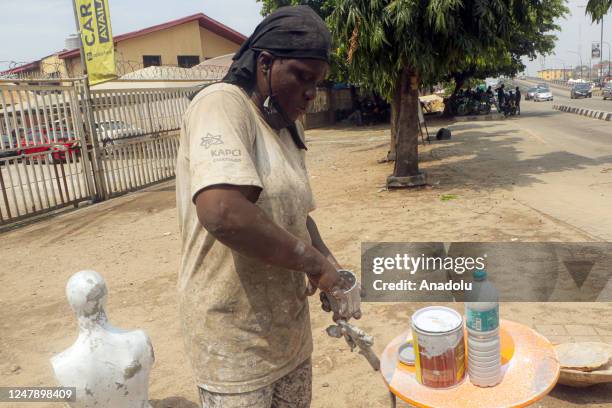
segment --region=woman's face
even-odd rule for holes
[[[309,104],[315,97],[317,84],[321,82],[326,76],[328,65],[325,61],[313,59],[278,59],[273,62],[271,75],[272,89],[278,103],[291,121],[295,121],[299,116],[305,113]]]

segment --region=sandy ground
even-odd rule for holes
[[[125,328],[143,328],[151,336],[157,361],[151,375],[150,397],[154,408],[176,407],[196,408],[197,397],[191,373],[183,352],[177,316],[175,284],[180,250],[176,219],[173,182],[59,216],[0,235],[2,262],[0,273],[0,386],[32,386],[55,385],[48,359],[70,345],[77,336],[75,321],[64,295],[64,285],[73,272],[91,268],[104,275],[110,290],[108,311],[112,324]],[[318,207],[314,215],[325,241],[345,267],[359,271],[361,241],[586,241],[594,239],[585,231],[523,205],[513,199],[513,184],[531,182],[530,169],[501,171],[493,160],[511,161],[515,159],[511,145],[519,135],[508,135],[508,125],[496,125],[476,131],[467,124],[454,126],[454,140],[434,143],[421,149],[422,166],[429,174],[432,186],[410,191],[386,191],[382,186],[393,165],[376,163],[387,151],[388,133],[387,127],[348,129],[339,128],[309,131],[309,168]],[[324,330],[331,320],[312,299],[311,310],[315,345],[314,356],[313,407],[388,407],[387,391],[380,375],[372,371],[363,357],[350,353],[343,341],[327,337]],[[501,306],[502,316],[544,331],[555,341],[591,339],[612,342],[612,304],[527,304],[509,303]],[[423,304],[365,304],[361,326],[376,338],[375,350],[379,354],[387,343],[408,326],[411,313]],[[612,407],[612,384],[578,390],[559,386],[534,407]],[[16,407],[57,406],[61,404],[20,404]],[[441,201],[441,194],[456,194],[455,200]],[[476,150],[487,153],[473,160]],[[564,329],[574,324],[574,331]]]

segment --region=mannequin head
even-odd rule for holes
[[[69,280],[66,287],[66,295],[69,303],[79,320],[86,319],[91,321],[100,323],[104,322],[106,318],[104,309],[106,305],[107,297],[107,291],[106,284],[102,276],[92,270],[84,270],[73,275]]]

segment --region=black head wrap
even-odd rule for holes
[[[279,8],[268,16],[258,25],[253,33],[242,45],[238,51],[233,57],[233,62],[222,82],[230,83],[240,86],[249,93],[253,90],[256,80],[257,55],[261,51],[268,51],[277,58],[317,59],[329,62],[329,57],[331,45],[331,34],[324,21],[308,6],[290,6]]]

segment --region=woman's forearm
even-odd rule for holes
[[[307,228],[309,232],[312,242],[312,246],[320,252],[330,262],[337,268],[340,269],[341,267],[340,265],[324,242],[319,232],[317,225],[312,217],[308,216],[307,219]]]
[[[329,262],[324,254],[311,245],[297,238],[276,224],[258,207],[248,200],[239,191],[211,189],[200,193],[196,198],[196,207],[201,224],[217,239],[230,248],[246,256],[268,264],[294,270],[300,270],[311,276],[315,276],[324,273],[324,269],[329,267]]]

